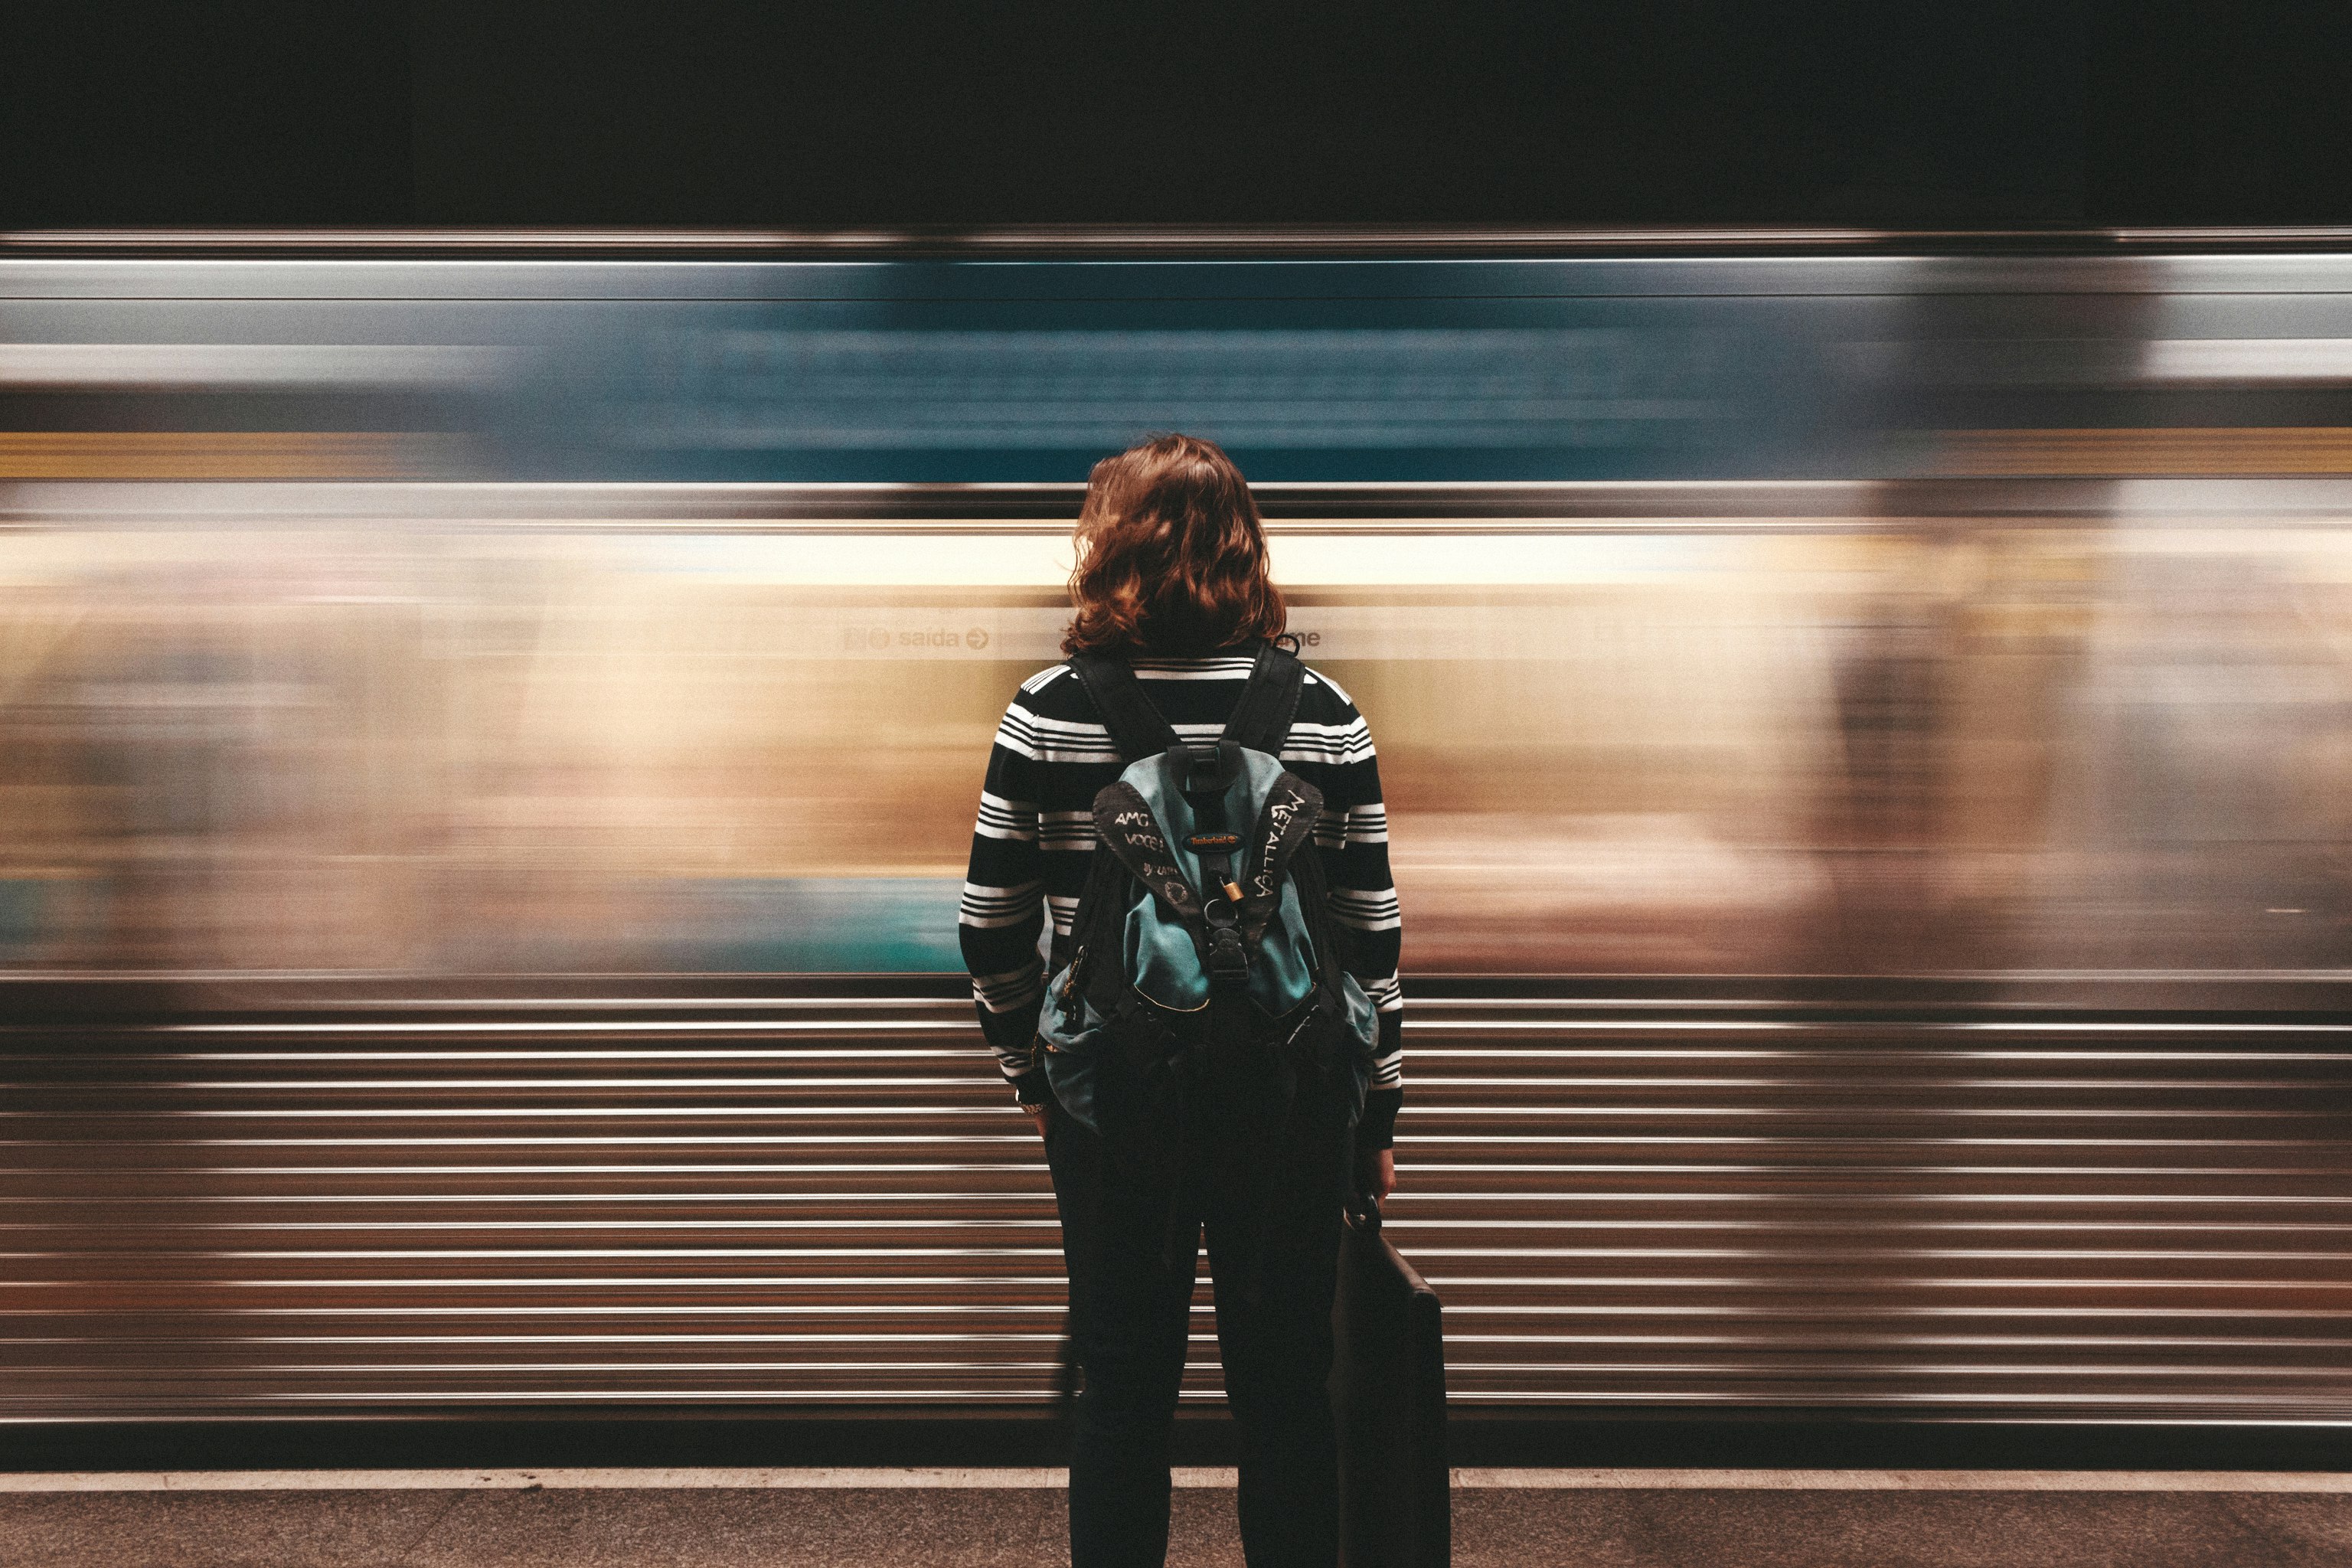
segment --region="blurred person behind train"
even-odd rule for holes
[[[1296,711],[1278,743],[1281,767],[1323,796],[1294,885],[1326,887],[1330,956],[1353,980],[1361,1110],[1337,1079],[1278,1067],[1271,1043],[1235,1073],[1262,1075],[1262,1086],[1177,1099],[1176,1155],[1123,1133],[1101,1103],[1074,1093],[1066,1053],[1049,1083],[1040,1011],[1070,1006],[1079,981],[1059,982],[1050,1000],[1038,938],[1053,916],[1052,970],[1061,974],[1097,846],[1096,799],[1137,758],[1113,737],[1136,734],[1136,695],[1200,758],[1234,717],[1258,662],[1286,624],[1256,506],[1234,464],[1209,441],[1174,434],[1154,438],[1095,465],[1077,525],[1066,660],[1024,681],[1003,719],[988,763],[959,930],[986,1038],[1045,1144],[1064,1236],[1075,1352],[1082,1373],[1070,1476],[1070,1542],[1076,1568],[1122,1568],[1164,1562],[1170,1515],[1169,1444],[1184,1367],[1198,1248],[1205,1228],[1228,1400],[1241,1433],[1239,1522],[1252,1568],[1328,1568],[1337,1559],[1337,1453],[1327,1384],[1332,1363],[1331,1316],[1347,1187],[1384,1198],[1393,1186],[1392,1127],[1402,1098],[1400,923],[1375,755],[1364,717],[1329,678],[1295,665]],[[1203,911],[1213,913],[1221,859],[1202,850]]]

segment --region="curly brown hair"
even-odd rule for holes
[[[1153,437],[1094,466],[1076,532],[1077,560],[1068,585],[1076,614],[1062,642],[1066,654],[1090,650],[1191,658],[1282,635],[1286,623],[1286,601],[1271,581],[1262,520],[1245,480],[1225,453],[1212,442],[1178,433]]]

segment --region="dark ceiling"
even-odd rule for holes
[[[147,225],[994,226],[1025,224],[1784,224],[1954,227],[2352,223],[2352,110],[2339,83],[2352,50],[2352,6],[2285,11],[2172,4],[1763,4],[1138,5],[1042,4],[554,6],[212,0],[212,4],[16,4],[0,25],[0,228]]]

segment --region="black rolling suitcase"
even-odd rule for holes
[[[1445,1568],[1450,1563],[1450,1478],[1445,1447],[1446,1413],[1441,1309],[1437,1296],[1381,1234],[1378,1205],[1366,1200],[1349,1214],[1341,1253],[1334,1315],[1336,1350],[1332,1391],[1339,1443],[1341,1562],[1344,1568]]]

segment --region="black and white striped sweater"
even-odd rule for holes
[[[1003,1071],[1027,1100],[1045,1094],[1033,1047],[1045,975],[1038,942],[1048,912],[1057,937],[1067,937],[1096,843],[1090,811],[1096,796],[1124,767],[1084,683],[1063,663],[1024,681],[1000,724],[988,765],[960,915],[960,938],[984,1031]],[[1389,864],[1385,812],[1369,726],[1346,692],[1328,678],[1309,669],[1280,761],[1325,796],[1315,840],[1328,883],[1332,918],[1346,949],[1339,956],[1379,1009],[1380,1039],[1372,1089],[1359,1145],[1386,1147],[1402,1094],[1402,998],[1397,978],[1402,925]],[[1185,741],[1213,739],[1223,730],[1253,665],[1250,657],[1137,659],[1134,671],[1154,706]]]

